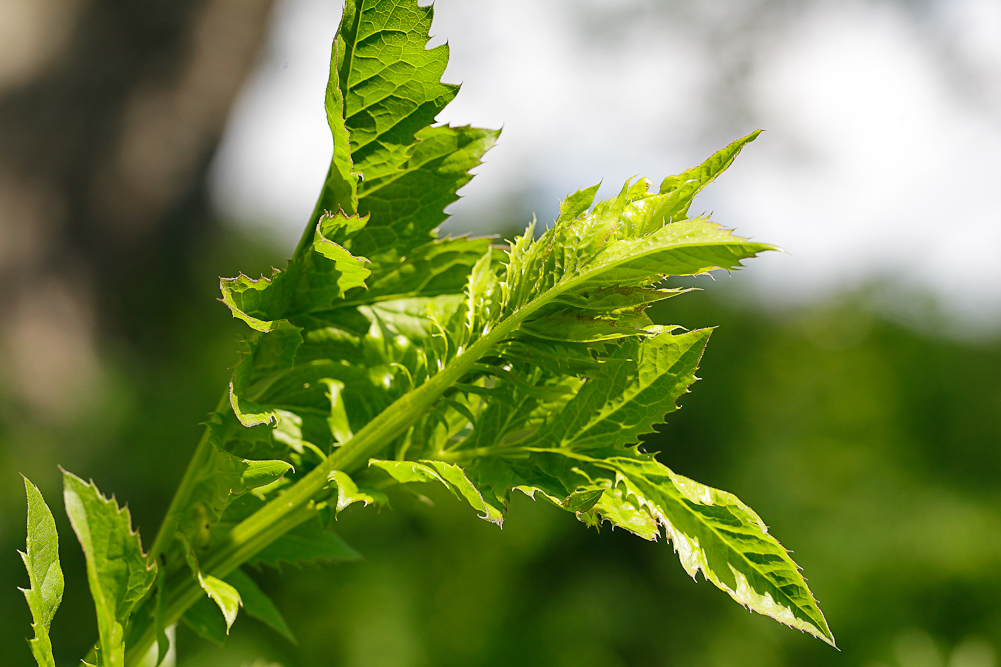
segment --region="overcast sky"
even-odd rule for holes
[[[448,40],[452,57],[444,81],[464,83],[459,95],[439,121],[505,128],[500,141],[452,211],[448,231],[483,231],[523,225],[534,210],[542,222],[552,221],[562,195],[602,181],[601,197],[615,194],[624,179],[639,174],[658,180],[693,165],[726,143],[759,127],[767,130],[694,205],[743,235],[780,245],[791,254],[761,258],[741,276],[763,301],[799,301],[885,277],[937,292],[944,306],[968,322],[1001,323],[1001,0],[954,0],[924,3],[843,1],[747,0],[690,2],[626,0],[438,0],[432,45]],[[241,224],[274,230],[290,249],[311,209],[330,160],[331,143],[322,107],[331,41],[341,12],[339,0],[280,0],[274,11],[269,43],[233,114],[213,170],[213,196],[223,214]]]

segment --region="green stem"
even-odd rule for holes
[[[526,448],[508,445],[500,445],[470,449],[449,451],[438,454],[435,458],[450,463],[459,463],[468,461],[476,458],[503,455],[529,454],[533,451],[544,451],[538,448]],[[549,449],[545,451],[553,451]]]
[[[213,445],[209,442],[210,428],[206,426],[195,452],[190,461],[181,482],[176,491],[148,555],[148,562],[153,563],[170,545],[178,526],[178,515],[189,502],[191,494],[197,483],[197,478],[207,459],[211,455]],[[222,411],[228,403],[229,397],[228,389],[220,399],[215,412]]]
[[[221,578],[310,516],[307,505],[329,485],[328,476],[332,470],[341,470],[351,473],[363,467],[367,461],[413,424],[438,397],[472,367],[491,347],[509,334],[528,313],[513,315],[483,338],[475,343],[424,384],[400,398],[369,423],[351,439],[289,489],[232,529],[224,543],[217,547],[201,564],[202,572]],[[197,602],[203,594],[194,578],[183,580],[168,602],[167,624],[176,622],[190,606]],[[125,667],[136,666],[156,640],[156,629],[150,625],[144,629],[135,644],[129,647]]]
[[[286,515],[281,523],[266,527],[251,538],[233,529],[230,543],[234,548],[207,560],[201,567],[203,572],[208,572],[219,578],[223,578],[235,570],[269,544],[315,515],[313,507],[307,504]],[[186,573],[169,595],[163,622],[165,627],[177,623],[188,609],[202,598],[205,594],[196,579]],[[156,628],[149,618],[142,620],[146,624],[141,627],[141,633],[135,643],[128,646],[125,667],[137,667],[156,641]]]
[[[350,473],[357,471],[421,417],[428,408],[463,376],[493,347],[515,330],[524,319],[563,292],[586,280],[588,276],[580,276],[553,289],[517,310],[459,355],[421,386],[398,399],[297,483],[232,529],[224,543],[214,549],[202,563],[202,572],[222,578],[274,541],[306,520],[312,514],[309,505],[328,487],[330,471],[340,470]],[[197,602],[203,594],[194,578],[187,578],[169,598],[166,624],[176,622],[190,606]],[[147,626],[128,652],[125,667],[135,667],[155,641],[155,627]]]

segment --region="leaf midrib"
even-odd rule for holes
[[[714,526],[702,520],[700,515],[689,508],[685,500],[689,500],[678,488],[674,480],[674,473],[667,467],[663,466],[671,482],[671,488],[676,491],[675,505],[682,507],[685,512],[696,519],[697,523],[704,526],[718,538],[727,548],[731,552],[737,554],[739,558],[770,583],[788,602],[787,607],[798,609],[805,613],[811,624],[826,638],[824,631],[813,617],[812,609],[795,602],[780,584],[776,583],[769,574],[761,570],[756,563],[747,557],[744,552],[732,545],[730,541]],[[569,452],[565,455],[582,460],[587,460],[597,466],[624,476],[632,480],[631,476],[627,475],[606,461]],[[787,563],[794,568],[798,567],[791,560]],[[700,544],[700,550],[705,554],[705,550]]]

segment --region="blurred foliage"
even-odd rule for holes
[[[393,509],[350,508],[339,519],[339,531],[366,556],[360,563],[313,569],[262,570],[256,578],[281,608],[300,643],[295,646],[249,618],[238,619],[226,648],[210,647],[184,627],[178,629],[179,665],[342,665],[349,667],[512,665],[857,665],[869,667],[992,667],[1001,644],[1001,483],[1001,339],[965,343],[897,322],[871,307],[872,296],[861,292],[794,310],[765,312],[740,294],[741,276],[719,281],[695,280],[708,291],[664,302],[654,319],[693,327],[719,324],[703,360],[699,382],[648,449],[701,482],[731,490],[759,511],[779,539],[799,546],[794,558],[812,574],[811,583],[839,640],[840,651],[740,609],[707,582],[692,583],[664,544],[649,544],[620,531],[596,533],[555,508],[518,497],[503,530],[476,518],[468,507],[430,487],[433,509],[408,494],[392,496]],[[27,582],[14,548],[24,545],[24,500],[17,472],[28,474],[40,487],[56,513],[67,589],[52,630],[61,664],[74,664],[97,635],[80,552],[61,509],[57,463],[94,478],[102,490],[128,502],[147,546],[231,364],[235,362],[235,323],[215,298],[215,276],[264,268],[277,252],[227,232],[226,243],[209,233],[184,262],[182,288],[162,292],[158,310],[134,310],[123,322],[126,334],[109,332],[101,339],[100,377],[61,418],[33,413],[5,381],[0,393],[0,564],[0,633],[5,665],[29,665],[29,613],[16,587]]]

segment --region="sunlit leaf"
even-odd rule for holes
[[[148,563],[142,551],[138,534],[132,532],[128,510],[119,508],[114,500],[104,498],[93,484],[89,484],[72,474],[64,471],[64,496],[66,511],[86,557],[88,579],[97,614],[102,666],[111,667],[122,667],[124,663],[124,630],[131,613],[149,590],[156,577],[156,567]]]
[[[49,631],[52,620],[62,600],[64,581],[58,553],[58,537],[54,519],[40,492],[27,478],[23,478],[27,500],[27,527],[26,550],[20,554],[29,575],[29,588],[21,590],[25,596],[32,615],[32,626],[35,636],[28,642],[39,667],[55,667]]]

